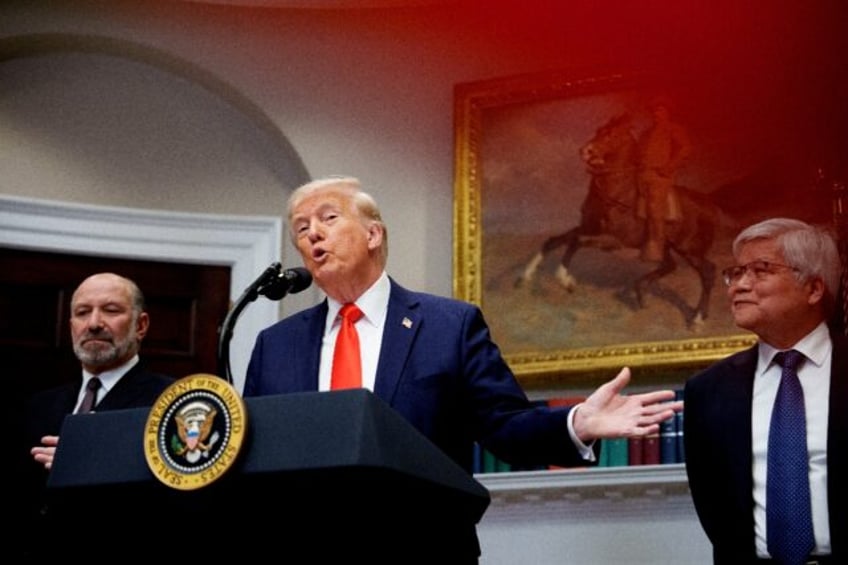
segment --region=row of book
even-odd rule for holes
[[[683,410],[672,418],[662,423],[658,434],[635,438],[601,439],[598,467],[606,467],[684,463],[685,459],[683,440]],[[494,473],[516,471],[555,469],[559,467],[521,467],[504,462],[486,449],[475,443],[474,450],[473,473]],[[580,402],[585,398],[570,396],[569,397],[555,398],[537,402],[552,406],[573,405]],[[683,390],[676,390],[677,400],[682,399]]]

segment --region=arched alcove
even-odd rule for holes
[[[283,209],[288,191],[310,178],[297,152],[274,122],[242,92],[198,65],[150,46],[105,37],[64,34],[39,34],[0,39],[0,167],[4,171],[0,202],[0,245],[46,251],[231,266],[232,300],[272,261],[287,263],[283,246]],[[245,312],[232,346],[233,375],[242,376],[255,332],[278,319],[279,305],[261,300]],[[304,302],[315,297],[306,293],[296,298]]]
[[[301,159],[278,126],[255,103],[233,86],[191,62],[147,45],[105,37],[61,34],[35,34],[0,40],[0,141],[6,173],[3,192],[50,197],[56,196],[102,204],[219,213],[268,213],[271,203],[281,214],[284,192],[309,179]]]

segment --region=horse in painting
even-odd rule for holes
[[[564,248],[555,276],[561,285],[569,291],[576,290],[577,280],[569,270],[572,259],[581,248],[592,246],[607,250],[626,248],[640,248],[647,235],[646,220],[637,214],[638,184],[637,141],[633,134],[629,114],[614,117],[596,130],[594,137],[581,148],[580,155],[590,175],[588,192],[581,206],[579,224],[562,233],[548,237],[523,270],[516,282],[517,287],[533,280],[545,257],[559,248]],[[719,216],[719,209],[707,196],[677,185],[675,189],[681,210],[681,220],[669,223],[662,258],[656,267],[636,279],[632,286],[638,307],[645,308],[644,295],[650,286],[677,269],[677,256],[693,268],[699,279],[700,292],[696,305],[689,310],[687,323],[692,327],[701,324],[708,316],[710,297],[714,285],[716,266],[706,257],[715,239]]]

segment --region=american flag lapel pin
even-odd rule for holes
[[[402,324],[405,328],[410,329],[412,328],[413,323],[408,317],[404,317],[403,321],[402,319]]]

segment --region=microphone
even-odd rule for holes
[[[237,318],[248,304],[254,301],[261,295],[273,300],[280,300],[289,293],[297,293],[309,287],[312,282],[312,277],[308,270],[302,267],[283,270],[279,261],[270,265],[243,293],[226,316],[219,330],[219,335],[217,355],[219,372],[223,373],[227,382],[233,384],[229,361],[229,345]]]
[[[257,290],[258,294],[262,295],[271,300],[279,300],[288,294],[292,294],[300,292],[304,290],[310,286],[312,282],[312,277],[308,270],[302,267],[296,267],[279,272],[279,262],[268,268],[278,267],[274,276],[264,279],[264,283]]]

